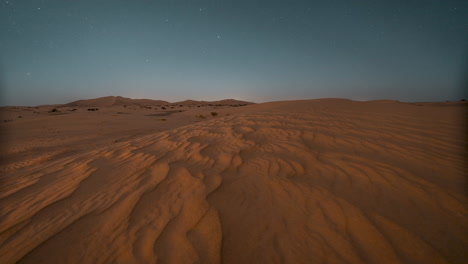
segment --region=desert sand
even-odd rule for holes
[[[0,263],[354,263],[468,263],[467,194],[467,104],[463,102],[431,103],[404,103],[386,100],[361,102],[339,99],[271,102],[240,107],[199,105],[190,101],[178,105],[141,107],[156,102],[118,103],[116,98],[91,103],[100,110],[88,111],[92,105],[80,103],[54,106],[2,108],[0,202]]]

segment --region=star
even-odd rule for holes
[[[39,8],[38,6],[37,10],[41,10],[40,6]]]
[[[219,39],[222,37],[219,35],[216,37]]]

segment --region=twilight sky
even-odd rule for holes
[[[468,62],[468,0],[311,0],[297,1],[213,0],[209,1],[179,0],[0,0],[0,105],[31,105],[65,103],[70,101],[111,95],[168,100],[200,99],[211,100],[231,98],[260,102],[266,101],[334,97],[359,100],[390,99],[405,101],[434,101],[459,100],[466,97]]]

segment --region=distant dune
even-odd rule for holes
[[[74,101],[61,106],[68,107],[102,107],[132,105],[144,106],[149,105],[160,105],[179,104],[186,105],[209,104],[223,104],[227,105],[242,104],[252,104],[251,102],[239,101],[241,100],[228,99],[217,101],[203,101],[187,100],[179,102],[171,103],[162,100],[140,99],[135,99],[127,98],[119,96],[107,96],[109,97],[104,97],[92,99]]]
[[[39,113],[14,112],[24,116],[2,125],[11,131],[11,140],[22,138],[5,150],[19,161],[0,177],[0,263],[305,263],[466,263],[468,239],[467,160],[467,104],[448,105],[443,103],[425,105],[392,101],[359,102],[335,99],[315,100],[274,102],[240,107],[186,107],[163,120],[147,114],[160,110],[148,109],[122,111],[123,107],[110,108],[104,112],[79,111],[57,116],[44,112]],[[111,106],[127,99],[97,98],[94,106]],[[49,124],[49,130],[41,128],[44,134],[36,132],[44,124]],[[27,156],[31,151],[38,156]]]
[[[168,102],[160,100],[140,99],[133,99],[117,96],[107,96],[109,97],[104,97],[92,99],[82,100],[75,101],[62,106],[69,107],[90,107],[94,106],[98,107],[113,106],[134,105],[155,104],[168,104]]]

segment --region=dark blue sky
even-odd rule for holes
[[[3,0],[0,4],[0,65],[1,105],[31,105],[61,103],[81,99],[112,95],[169,100],[236,98],[258,102],[264,101],[334,97],[362,100],[377,99],[393,99],[405,101],[434,101],[459,100],[467,95],[463,89],[468,65],[468,1],[440,0],[395,0],[251,1],[113,0]]]

